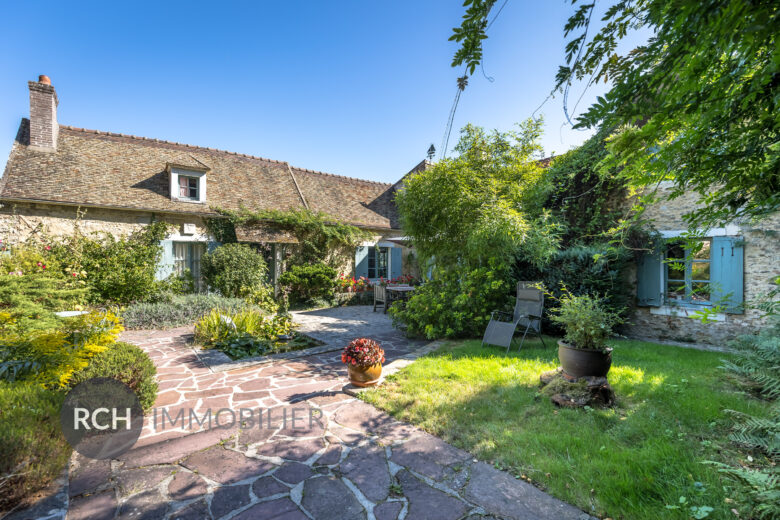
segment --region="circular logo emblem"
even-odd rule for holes
[[[110,378],[93,378],[80,383],[71,389],[67,395],[61,409],[60,418],[63,434],[74,450],[87,457],[94,459],[105,459],[114,458],[130,449],[139,438],[143,425],[143,410],[137,397],[131,389],[120,381]]]

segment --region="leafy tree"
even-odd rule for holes
[[[576,9],[564,27],[565,35],[573,35],[566,48],[566,63],[556,75],[556,88],[567,90],[573,81],[586,79],[587,83],[612,80],[614,87],[578,118],[577,127],[605,126],[619,129],[611,143],[605,166],[624,168],[624,173],[637,187],[653,187],[661,180],[672,180],[674,188],[668,195],[671,199],[691,190],[699,195],[701,207],[691,209],[685,216],[691,227],[707,227],[742,217],[762,218],[780,208],[780,144],[778,140],[780,68],[777,37],[780,26],[780,9],[776,2],[756,0],[612,0],[603,17],[603,27],[595,33],[589,31],[595,4],[593,0],[573,0]],[[466,64],[471,73],[481,60],[488,16],[494,0],[468,0],[462,27],[455,29],[452,39],[461,43],[452,66]],[[618,44],[631,30],[645,28],[654,33],[647,43],[618,54]]]
[[[444,159],[429,169],[409,177],[396,197],[403,228],[422,258],[435,258],[438,268],[462,264],[474,268],[486,265],[491,258],[506,266],[519,254],[538,265],[544,264],[556,248],[557,240],[553,227],[546,219],[542,206],[548,185],[543,181],[543,169],[533,157],[542,151],[538,143],[542,121],[530,119],[519,125],[517,132],[487,132],[481,128],[469,125],[464,128],[456,150],[458,157]]]

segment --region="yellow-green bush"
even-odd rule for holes
[[[88,364],[89,359],[117,341],[117,336],[123,329],[118,317],[109,311],[103,312],[94,312],[63,320],[63,325],[58,329],[43,331],[27,331],[21,328],[9,313],[0,314],[0,345],[4,346],[0,352],[0,378],[9,381],[34,381],[48,388],[66,387],[74,372],[84,369]]]

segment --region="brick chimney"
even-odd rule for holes
[[[58,100],[56,92],[48,76],[40,75],[37,82],[32,81],[28,82],[30,94],[30,148],[39,151],[56,152],[59,127],[57,120],[57,112]]]

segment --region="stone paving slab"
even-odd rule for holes
[[[283,359],[230,371],[212,372],[194,353],[188,339],[191,327],[164,331],[135,331],[123,333],[122,340],[136,344],[148,353],[158,368],[159,393],[155,412],[148,416],[137,446],[114,461],[92,462],[75,455],[70,472],[71,499],[67,520],[92,518],[229,519],[313,519],[439,520],[507,518],[512,519],[587,519],[586,514],[505,473],[496,470],[439,439],[399,421],[344,392],[348,380],[338,351],[321,352],[295,359]],[[305,333],[332,345],[342,346],[357,336],[378,337],[386,349],[389,366],[395,361],[409,362],[426,349],[424,343],[410,341],[392,327],[387,316],[368,307],[349,307],[296,313],[295,318]],[[206,424],[203,413],[222,407],[237,415],[232,425],[226,413],[219,413],[222,427]],[[161,428],[162,410],[175,417],[177,410],[187,410],[179,423]],[[205,424],[184,421],[190,408]],[[251,421],[239,413],[241,408],[252,412]]]

